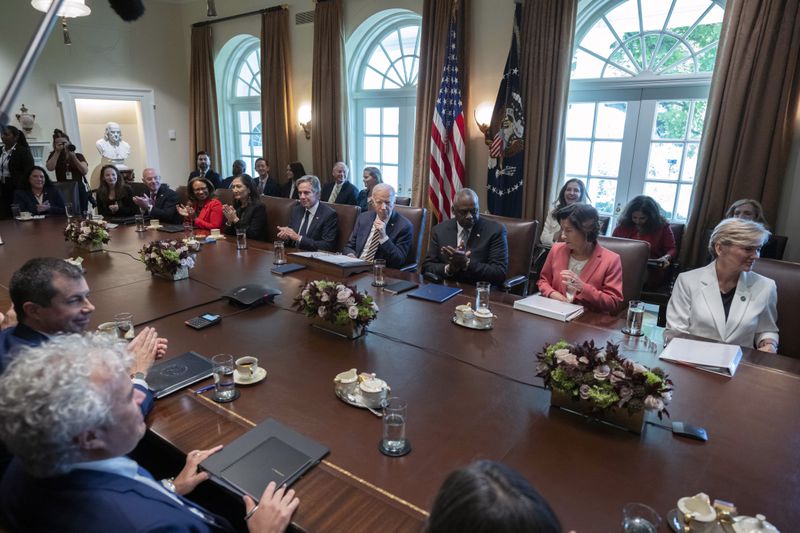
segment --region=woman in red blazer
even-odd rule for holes
[[[182,205],[177,206],[179,214],[184,218],[188,218],[193,210],[197,212],[196,216],[193,222],[195,227],[208,230],[213,229],[222,229],[224,225],[224,221],[223,208],[221,202],[217,199],[212,197],[214,190],[212,183],[206,178],[202,177],[195,177],[190,180],[188,184],[188,197],[193,208],[191,209]]]
[[[562,301],[571,301],[597,312],[612,313],[616,312],[623,299],[622,290],[622,269],[620,257],[615,253],[604,248],[596,242],[600,227],[597,211],[591,206],[584,204],[573,204],[560,209],[556,214],[556,218],[561,225],[564,242],[554,244],[548,256],[537,283],[541,295]]]

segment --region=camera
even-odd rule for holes
[[[75,152],[76,150],[76,146],[73,144],[68,144],[66,148],[68,150],[66,151]]]

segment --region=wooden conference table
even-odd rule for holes
[[[83,253],[62,240],[63,219],[20,223],[0,221],[0,233],[6,243],[0,250],[0,305],[8,305],[7,279],[25,260],[42,254],[63,257],[82,255],[94,305],[93,326],[122,311],[133,312],[137,326],[151,325],[169,339],[169,357],[191,349],[208,356],[218,353],[256,356],[269,373],[264,383],[241,387],[241,398],[230,404],[217,404],[194,391],[206,382],[158,401],[147,422],[151,433],[182,452],[228,443],[269,417],[329,446],[331,454],[294,485],[302,502],[293,522],[308,531],[419,531],[446,474],[477,459],[499,460],[522,472],[552,504],[567,531],[619,531],[623,504],[633,501],[647,503],[664,517],[680,497],[701,492],[736,503],[741,514],[762,513],[784,532],[800,524],[800,360],[748,351],[733,380],[657,360],[647,343],[624,338],[616,318],[588,313],[569,325],[513,310],[510,297],[494,295],[495,329],[475,332],[449,323],[454,306],[471,300],[463,294],[441,305],[376,291],[368,274],[347,280],[375,296],[381,311],[366,336],[351,342],[310,327],[307,319],[290,309],[303,281],[326,277],[309,269],[282,278],[271,275],[272,255],[268,244],[250,242],[250,249],[239,252],[230,240],[204,246],[188,280],[173,282],[153,278],[135,258],[143,242],[170,236],[152,231],[138,235],[131,227],[114,228],[107,252]],[[707,428],[710,439],[706,444],[673,436],[670,430],[649,423],[640,437],[549,407],[549,394],[535,375],[537,350],[560,339],[623,342],[622,352],[646,364],[664,366],[676,384],[669,410],[673,418]],[[377,451],[382,422],[370,412],[347,405],[334,396],[332,377],[352,367],[377,374],[391,385],[393,394],[409,400],[407,434],[414,450],[403,458],[387,458]],[[263,283],[284,291],[274,304],[241,311],[218,298],[223,290],[245,283]],[[184,321],[205,311],[224,315],[220,325],[199,331],[186,328]]]

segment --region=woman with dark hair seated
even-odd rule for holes
[[[215,229],[222,229],[224,225],[225,219],[221,202],[216,198],[212,197],[215,188],[209,179],[202,177],[196,177],[189,180],[187,193],[190,206],[178,205],[177,210],[180,215],[185,218],[189,218],[192,213],[196,213],[193,223],[195,227],[208,230]]]
[[[648,242],[650,246],[649,258],[660,261],[659,267],[648,267],[648,277],[643,287],[647,290],[660,288],[666,281],[666,269],[674,260],[677,256],[676,241],[668,222],[662,214],[662,209],[654,199],[648,196],[642,195],[632,199],[625,208],[613,233],[613,237],[618,237]]]
[[[139,213],[137,206],[133,202],[133,193],[130,187],[120,177],[117,167],[109,164],[102,167],[100,172],[101,180],[96,195],[98,213],[105,217],[129,217]]]
[[[363,173],[363,179],[365,188],[359,192],[357,199],[357,205],[361,206],[361,211],[365,212],[369,209],[371,196],[374,186],[380,183],[383,183],[381,171],[376,167],[369,166],[364,168]]]
[[[546,501],[526,479],[517,472],[502,464],[489,461],[479,461],[450,474],[444,482],[437,496],[425,528],[425,533],[448,533],[453,532],[490,533],[561,533],[561,526],[557,517]]]
[[[549,248],[556,242],[558,242],[561,236],[561,228],[555,214],[563,207],[577,203],[589,204],[589,200],[585,186],[582,180],[574,178],[567,180],[560,190],[556,201],[552,210],[545,219],[540,238],[540,243],[542,247]]]
[[[287,179],[286,183],[284,185],[283,196],[293,199],[300,199],[296,185],[296,181],[300,178],[306,175],[305,169],[301,162],[297,161],[287,164],[287,170],[285,175]]]
[[[14,202],[15,190],[24,184],[28,177],[31,169],[35,164],[31,151],[24,133],[13,126],[7,126],[0,131],[0,137],[2,141],[0,145],[0,218],[7,218],[11,216],[10,205]]]
[[[614,313],[622,301],[622,267],[619,255],[604,248],[596,242],[600,228],[598,213],[593,207],[585,204],[575,203],[559,210],[555,215],[562,229],[563,242],[554,243],[542,270],[537,285],[542,296],[564,301],[575,302],[595,312]]]
[[[45,169],[39,166],[34,166],[30,172],[28,178],[19,184],[19,188],[15,192],[14,203],[18,204],[21,212],[30,212],[34,215],[43,214],[58,214],[62,216],[65,212],[64,201],[58,189],[54,186]]]
[[[237,176],[231,183],[230,188],[233,192],[234,204],[223,206],[223,213],[226,219],[224,230],[225,234],[234,235],[237,228],[245,228],[247,239],[266,240],[267,215],[265,207],[260,200],[260,195],[254,181],[246,176]]]

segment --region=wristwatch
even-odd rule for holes
[[[175,493],[174,479],[176,478],[172,477],[170,478],[166,478],[161,480],[161,484],[168,490],[173,493]]]
[[[143,372],[137,372],[130,375],[131,379],[145,380],[146,376]]]

